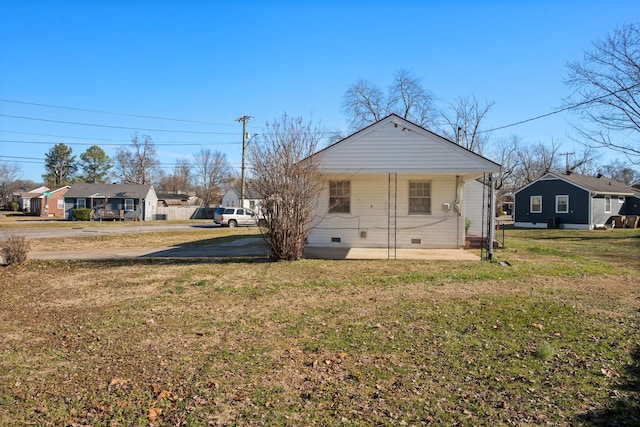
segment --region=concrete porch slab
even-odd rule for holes
[[[333,259],[337,260],[344,259],[389,259],[389,254],[393,260],[393,251],[389,252],[387,249],[377,248],[331,248],[307,247],[304,251],[305,258],[324,259]],[[397,249],[395,252],[395,259],[437,260],[479,261],[480,257],[467,250],[461,249]]]

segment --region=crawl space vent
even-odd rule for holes
[[[411,239],[411,243],[414,244],[421,244],[421,239]]]
[[[341,238],[337,237],[332,237],[331,240],[332,243],[339,243],[341,242]]]

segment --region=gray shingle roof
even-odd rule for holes
[[[85,198],[96,197],[119,198],[142,198],[146,197],[152,185],[132,184],[96,184],[78,183],[71,186],[65,195],[66,198]]]
[[[632,187],[623,183],[603,176],[599,177],[572,173],[568,175],[566,174],[553,173],[553,175],[557,176],[585,189],[593,192],[606,194],[627,195],[636,195],[638,192]]]

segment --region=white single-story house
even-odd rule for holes
[[[258,194],[252,188],[246,187],[244,194],[244,206],[241,207],[250,209],[259,213],[264,200],[262,196]],[[241,201],[241,189],[233,187],[228,189],[222,197],[222,207],[240,207]]]
[[[461,248],[465,246],[465,217],[482,218],[482,194],[472,198],[468,191],[476,191],[476,179],[486,177],[488,182],[502,171],[500,165],[398,116],[393,114],[314,154],[326,182],[319,196],[315,226],[309,234],[307,247],[327,248],[387,248],[390,257],[395,258],[395,249]],[[483,216],[490,222],[494,216],[491,211]]]

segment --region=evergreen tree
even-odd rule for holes
[[[98,145],[93,145],[80,155],[80,165],[84,172],[84,181],[88,183],[104,183],[112,167],[111,159]]]
[[[42,175],[46,183],[56,188],[70,184],[73,180],[73,176],[78,168],[75,157],[72,153],[72,149],[63,143],[58,143],[45,154],[45,168],[46,174]]]

